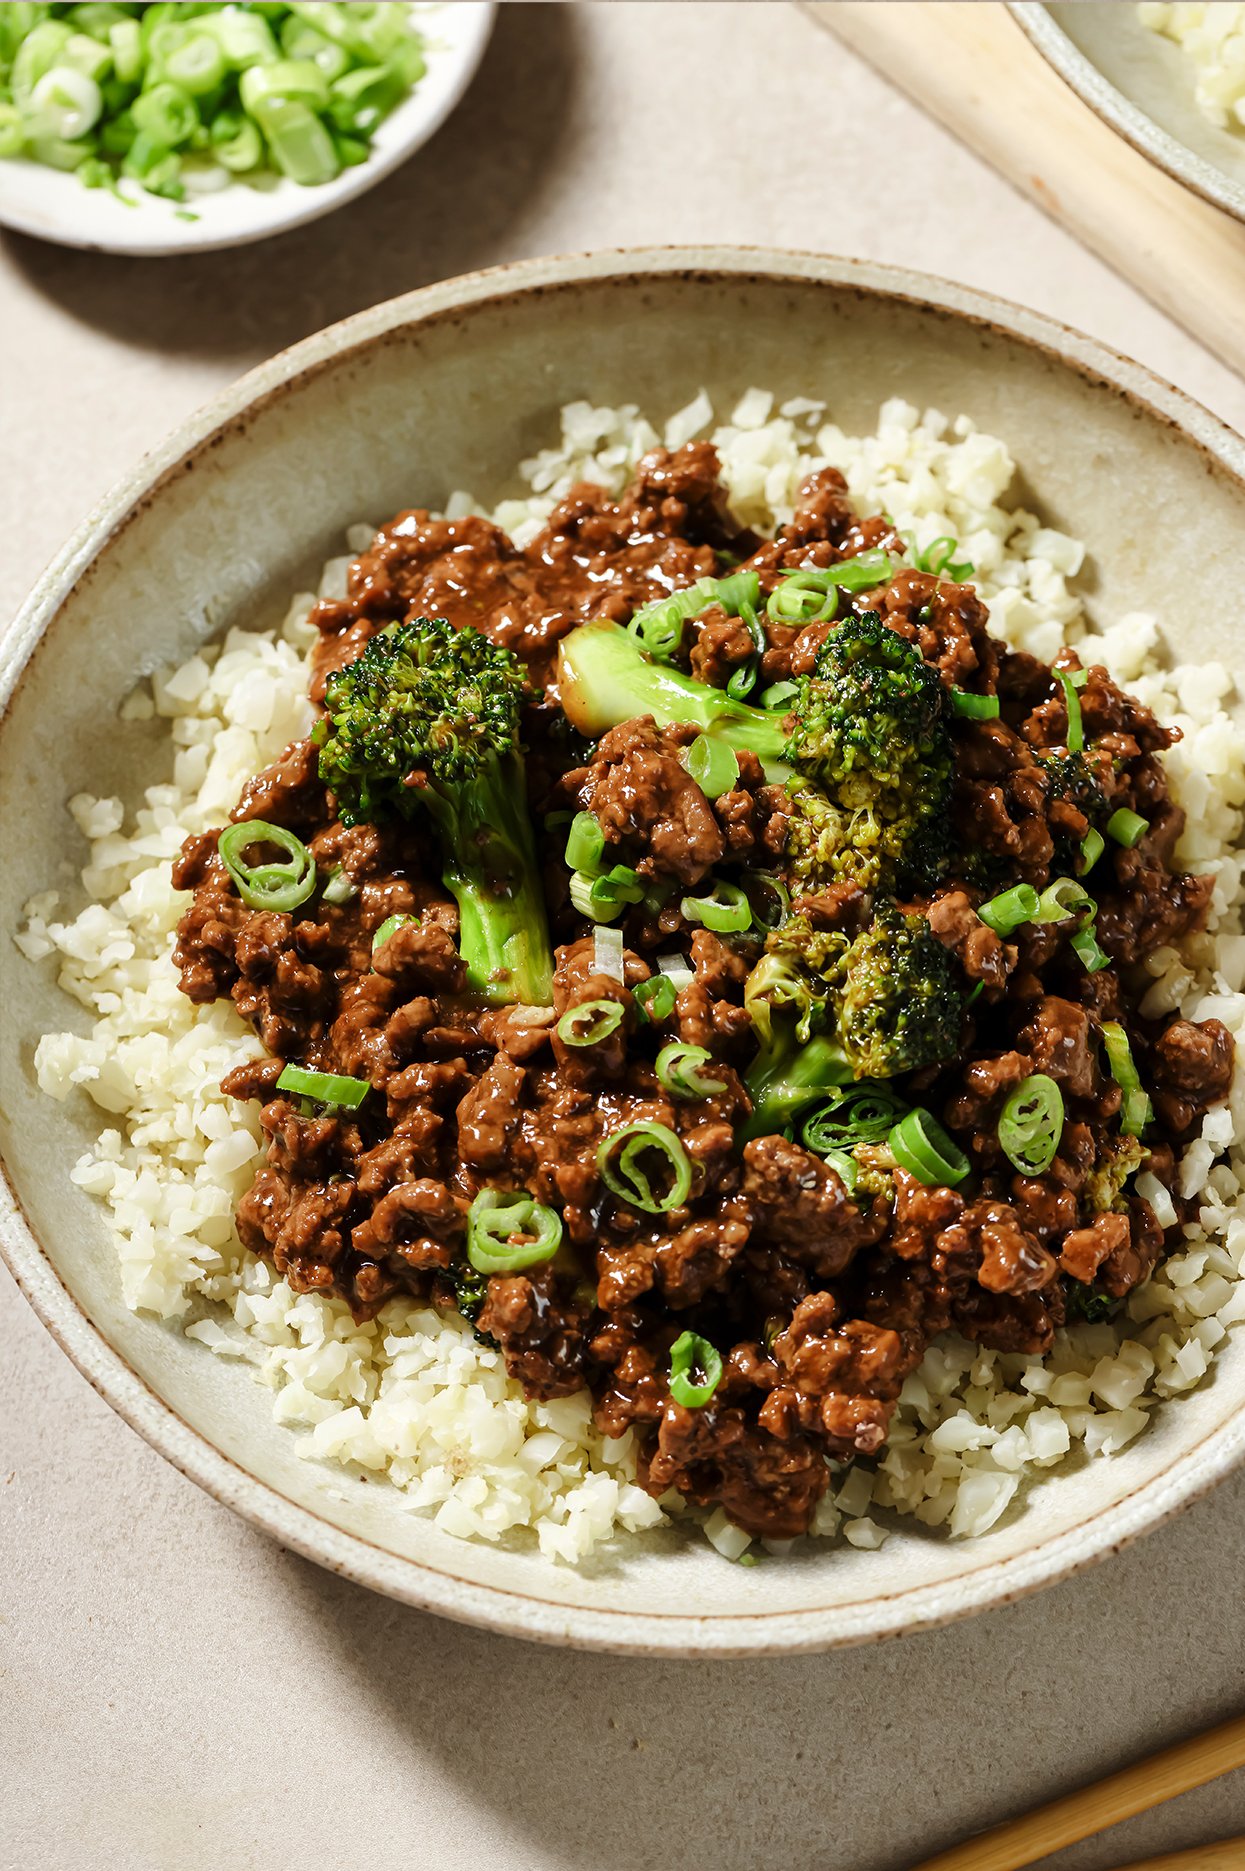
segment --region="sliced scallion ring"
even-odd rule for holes
[[[732,790],[738,781],[740,769],[737,755],[729,745],[707,733],[701,733],[687,746],[681,750],[679,758],[686,771],[708,799],[712,800]]]
[[[569,829],[565,849],[565,861],[570,870],[594,874],[600,870],[605,849],[605,836],[594,814],[581,810],[573,816]]]
[[[944,577],[954,582],[962,582],[972,577],[975,569],[970,561],[955,561],[954,556],[959,549],[959,543],[953,536],[945,535],[937,538],[928,546],[914,555],[914,562],[919,570],[937,577]]]
[[[1090,871],[1101,857],[1105,848],[1105,842],[1101,832],[1091,826],[1081,844],[1078,868],[1080,874],[1084,875]]]
[[[782,580],[769,595],[766,605],[767,615],[776,621],[793,625],[833,620],[837,612],[839,601],[839,589],[825,572],[814,570],[796,570],[783,576]]]
[[[316,867],[310,852],[300,839],[287,829],[254,818],[232,824],[221,830],[217,849],[243,901],[251,909],[283,912],[291,911],[312,896],[316,883]],[[253,846],[274,845],[286,854],[285,861],[248,865],[245,855]]]
[[[738,615],[743,604],[755,605],[759,597],[759,579],[755,571],[732,572],[723,579],[703,578],[684,590],[641,607],[631,618],[628,628],[639,637],[652,657],[660,661],[670,661],[682,646],[686,620],[697,616],[714,604],[718,604],[730,615]]]
[[[977,913],[979,919],[998,934],[1006,935],[1018,927],[1037,919],[1039,912],[1039,896],[1031,885],[1021,883],[978,906]]]
[[[1118,1021],[1107,1021],[1102,1024],[1101,1032],[1112,1077],[1122,1092],[1120,1128],[1124,1135],[1140,1136],[1153,1117],[1153,1105],[1143,1087],[1133,1059],[1127,1033]]]
[[[540,1204],[525,1191],[512,1192],[489,1188],[479,1191],[468,1211],[467,1257],[474,1270],[487,1276],[517,1273],[552,1259],[561,1244],[563,1229],[561,1218],[554,1210]]]
[[[1044,889],[1038,900],[1038,908],[1032,920],[1042,923],[1061,923],[1073,917],[1086,917],[1092,920],[1098,910],[1096,902],[1076,879],[1064,877],[1056,880]]]
[[[1045,1172],[1056,1156],[1064,1124],[1064,1101],[1059,1085],[1048,1074],[1031,1074],[1014,1088],[1003,1105],[998,1122],[997,1133],[1000,1146],[1015,1168],[1026,1177],[1035,1177]]]
[[[726,692],[733,700],[744,701],[751,694],[759,677],[760,665],[758,657],[754,655],[734,670],[726,682]]]
[[[389,941],[398,928],[416,921],[416,917],[408,913],[396,913],[386,918],[379,926],[372,937],[372,950],[373,956]]]
[[[686,896],[682,899],[681,910],[686,921],[698,923],[717,933],[738,933],[747,930],[753,921],[753,910],[746,894],[740,886],[720,881],[715,884],[712,894],[698,897]]]
[[[1096,973],[1110,966],[1110,957],[1102,948],[1097,939],[1092,923],[1077,931],[1070,937],[1070,946],[1077,955],[1087,973]]]
[[[753,921],[758,928],[768,931],[779,929],[787,920],[790,912],[790,896],[784,880],[774,872],[750,871],[743,874],[742,886],[752,907]]]
[[[597,1045],[617,1031],[622,1022],[625,1010],[620,1002],[610,999],[597,999],[580,1003],[564,1012],[557,1024],[557,1034],[566,1045],[577,1048]]]
[[[600,1141],[596,1160],[599,1173],[611,1193],[628,1205],[652,1214],[664,1213],[683,1205],[692,1187],[692,1165],[679,1137],[667,1126],[653,1121],[636,1121],[613,1132]],[[662,1194],[654,1188],[652,1171],[645,1167],[645,1159],[659,1158],[669,1185]]]
[[[359,890],[343,867],[339,863],[331,872],[321,893],[323,901],[334,905],[342,905],[351,901],[359,895]]]
[[[638,984],[632,991],[634,1002],[643,1019],[649,1024],[660,1024],[673,1012],[677,996],[677,990],[673,981],[668,975],[659,972]]]
[[[1148,820],[1127,808],[1119,808],[1107,819],[1106,834],[1117,843],[1126,848],[1134,848],[1150,828]]]
[[[800,1135],[805,1147],[819,1155],[827,1155],[834,1150],[852,1147],[859,1143],[879,1143],[886,1139],[908,1107],[886,1086],[861,1084],[821,1103],[804,1119]]]
[[[369,1081],[349,1076],[320,1072],[294,1065],[286,1065],[277,1081],[277,1089],[312,1099],[326,1105],[347,1109],[357,1109],[371,1088]]]
[[[967,719],[985,720],[998,718],[1000,711],[1000,701],[998,695],[978,694],[953,687],[950,691],[951,714]]]
[[[798,693],[798,685],[794,680],[785,679],[772,684],[763,691],[759,699],[762,707],[767,710],[787,709]]]
[[[859,1169],[854,1157],[845,1151],[836,1149],[825,1152],[824,1160],[836,1173],[849,1195],[853,1195],[857,1189],[859,1177]]]
[[[672,1346],[669,1389],[675,1402],[688,1409],[700,1409],[708,1403],[720,1384],[723,1370],[722,1359],[716,1348],[706,1339],[691,1331],[684,1331]]]
[[[918,1106],[910,1110],[891,1129],[888,1136],[889,1147],[898,1164],[926,1186],[957,1186],[970,1172],[970,1162],[934,1116],[926,1109]]]
[[[1052,673],[1063,688],[1067,715],[1066,747],[1069,752],[1083,751],[1084,746],[1084,734],[1080,699],[1077,690],[1085,684],[1086,672],[1054,669]]]
[[[680,1042],[670,1042],[657,1053],[656,1070],[659,1083],[675,1097],[684,1100],[699,1100],[718,1095],[727,1089],[726,1081],[704,1076],[702,1068],[712,1063],[712,1055],[706,1048]]]

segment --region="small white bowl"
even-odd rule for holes
[[[317,219],[372,188],[427,142],[459,103],[477,69],[493,25],[495,0],[435,0],[421,11],[419,23],[427,38],[427,72],[411,94],[377,129],[367,162],[343,170],[333,181],[309,188],[282,177],[263,187],[236,180],[215,193],[192,195],[182,205],[148,194],[135,184],[125,184],[129,207],[105,189],[88,189],[73,175],[24,159],[0,160],[0,223],[40,238],[85,249],[149,256],[217,249],[259,240]],[[179,219],[177,208],[189,209],[197,219]]]

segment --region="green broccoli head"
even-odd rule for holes
[[[1102,828],[1110,814],[1110,807],[1099,777],[1091,760],[1083,750],[1041,756],[1040,763],[1045,775],[1048,800],[1053,808],[1060,802],[1074,809],[1090,827]],[[1081,844],[1085,834],[1075,823],[1066,823],[1068,814],[1052,811],[1051,831],[1055,849],[1051,867],[1052,872],[1075,874],[1081,857]]]
[[[846,617],[827,638],[817,656],[812,675],[800,679],[792,707],[793,723],[783,755],[806,780],[791,783],[794,813],[787,846],[796,876],[809,883],[849,877],[868,888],[917,889],[932,886],[945,863],[953,748],[943,717],[944,689],[938,674],[913,646],[871,613]]]
[[[343,824],[369,822],[389,811],[410,812],[418,805],[418,786],[409,783],[413,774],[439,786],[458,786],[481,777],[500,757],[517,753],[525,674],[519,659],[471,628],[457,629],[446,620],[421,618],[378,632],[354,662],[329,676],[325,696],[325,716],[317,728],[320,778],[333,790]]]
[[[1097,1161],[1085,1181],[1084,1198],[1095,1214],[1125,1208],[1124,1191],[1127,1181],[1149,1157],[1149,1149],[1135,1136],[1122,1134],[1104,1140],[1100,1145]]]
[[[958,1048],[964,1007],[953,956],[931,933],[924,918],[882,899],[868,928],[849,941],[841,934],[816,931],[803,916],[793,916],[770,940],[770,948],[794,961],[822,982],[832,1029],[856,1078],[890,1078],[953,1058]]]

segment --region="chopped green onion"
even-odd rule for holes
[[[708,1340],[691,1331],[684,1331],[671,1347],[670,1393],[675,1402],[687,1409],[700,1409],[709,1402],[721,1382],[723,1366],[720,1354]]]
[[[1100,948],[1092,924],[1071,935],[1070,945],[1081,961],[1087,972],[1094,973],[1106,968],[1110,965],[1110,956]]]
[[[859,1177],[859,1169],[854,1157],[845,1151],[835,1149],[825,1152],[824,1160],[836,1173],[849,1195],[853,1195],[857,1189]]]
[[[569,893],[573,906],[582,914],[597,922],[610,922],[617,917],[625,905],[639,903],[644,897],[644,885],[637,872],[627,866],[617,865],[601,876],[590,876],[587,872],[577,871],[570,876]]]
[[[593,935],[593,972],[625,983],[625,954],[623,934],[620,930],[598,925]]]
[[[622,1023],[625,1009],[620,1002],[610,999],[595,999],[580,1003],[564,1012],[557,1024],[557,1034],[567,1046],[586,1047],[598,1044],[614,1033]]]
[[[1110,817],[1106,826],[1107,835],[1124,848],[1134,848],[1149,829],[1149,821],[1140,815],[1126,808],[1119,808]]]
[[[1102,1022],[1101,1030],[1111,1074],[1122,1093],[1120,1128],[1124,1135],[1140,1136],[1154,1116],[1151,1100],[1143,1088],[1132,1055],[1127,1033],[1119,1021]]]
[[[200,120],[196,106],[188,94],[177,85],[165,82],[141,92],[130,107],[132,119],[138,131],[147,133],[154,142],[171,149],[188,141]]]
[[[692,1165],[683,1144],[669,1127],[656,1122],[639,1121],[624,1126],[603,1139],[598,1148],[596,1160],[599,1172],[610,1192],[626,1204],[652,1214],[665,1213],[682,1205],[690,1192],[692,1183]],[[661,1158],[669,1185],[664,1194],[655,1192],[650,1174],[643,1166],[642,1158],[654,1156]]]
[[[767,710],[786,709],[798,692],[798,684],[791,680],[781,680],[765,688],[760,697],[760,705]]]
[[[242,73],[239,83],[239,95],[243,109],[262,124],[262,106],[270,99],[301,102],[317,112],[328,108],[329,85],[318,65],[312,60],[279,60],[268,64],[249,68]]]
[[[56,65],[37,81],[31,95],[28,126],[30,135],[77,141],[95,126],[103,110],[103,101],[100,88],[93,78],[67,65]]]
[[[1056,1155],[1064,1126],[1064,1101],[1059,1085],[1048,1074],[1031,1074],[1014,1088],[1003,1105],[998,1122],[997,1133],[1000,1146],[1015,1168],[1028,1178],[1045,1173]]]
[[[727,743],[702,732],[679,753],[680,762],[708,799],[713,800],[733,789],[739,777],[740,768],[737,755]]]
[[[684,957],[674,955],[666,955],[658,958],[658,969],[679,990],[694,979],[694,972]]]
[[[246,820],[227,826],[219,835],[218,850],[243,902],[252,909],[285,912],[295,909],[310,897],[316,886],[316,866],[307,847],[292,832],[261,820]],[[245,854],[252,846],[275,845],[287,854],[285,862],[268,862],[252,866],[245,861]]]
[[[801,1140],[807,1148],[820,1156],[837,1149],[863,1143],[879,1143],[885,1140],[907,1107],[890,1089],[882,1085],[861,1084],[832,1097],[815,1108],[805,1119],[801,1129]]]
[[[311,1070],[294,1065],[286,1065],[277,1081],[277,1089],[312,1099],[323,1104],[346,1109],[357,1109],[371,1088],[368,1081],[353,1077]]]
[[[552,1209],[538,1203],[526,1191],[512,1192],[488,1188],[480,1191],[471,1203],[467,1220],[467,1259],[477,1272],[489,1276],[516,1273],[551,1260],[562,1242],[563,1226],[560,1216]]]
[[[953,686],[950,692],[951,711],[954,715],[969,719],[985,720],[997,718],[1000,713],[1000,701],[997,695],[972,693]]]
[[[328,129],[310,106],[298,100],[269,96],[257,100],[252,113],[262,132],[275,165],[282,173],[301,186],[318,186],[332,179],[339,173],[340,163]]]
[[[408,913],[395,913],[384,920],[376,930],[372,939],[372,951],[373,955],[390,940],[399,927],[417,921],[416,917]]]
[[[565,862],[571,870],[594,874],[599,870],[605,849],[605,837],[598,820],[591,812],[579,811],[571,821],[565,848]]]
[[[678,993],[673,980],[666,974],[658,973],[641,982],[632,990],[634,1002],[642,1018],[649,1024],[659,1024],[669,1017],[674,1008]]]
[[[972,577],[975,569],[970,561],[955,562],[953,555],[959,550],[959,542],[951,536],[940,536],[922,551],[914,555],[914,562],[920,571],[939,577],[945,576],[952,581],[961,582]]]
[[[981,904],[977,910],[978,918],[997,933],[1005,935],[1023,924],[1034,921],[1039,915],[1039,897],[1035,889],[1027,884],[1020,884]]]
[[[1105,842],[1101,833],[1092,826],[1081,843],[1079,873],[1083,875],[1090,871],[1101,857],[1105,848]]]
[[[1033,919],[1041,923],[1060,923],[1074,916],[1086,916],[1091,920],[1096,915],[1097,904],[1077,880],[1063,876],[1043,890],[1038,900],[1038,909]]]
[[[656,1059],[656,1074],[663,1087],[678,1099],[697,1100],[718,1095],[727,1089],[726,1081],[704,1077],[700,1068],[712,1062],[712,1054],[705,1048],[680,1042],[671,1042],[661,1048]]]
[[[1085,744],[1080,700],[1076,690],[1084,684],[1085,672],[1054,669],[1053,673],[1063,688],[1066,702],[1067,720],[1066,747],[1069,752],[1082,751]],[[1080,682],[1075,679],[1079,674]]]
[[[790,911],[790,896],[784,880],[774,872],[750,871],[743,874],[742,885],[751,905],[754,922],[758,928],[768,931],[778,930],[787,921]]]
[[[711,894],[699,897],[686,896],[682,899],[681,911],[686,921],[698,923],[718,933],[741,932],[749,928],[753,919],[752,907],[743,889],[736,885],[719,881]]]
[[[192,32],[180,46],[171,51],[163,66],[168,79],[193,98],[212,92],[224,80],[226,73],[225,61],[218,42],[207,32]],[[244,73],[243,84],[250,74]]]
[[[349,902],[359,895],[359,890],[341,865],[337,865],[331,872],[322,892],[322,901],[335,905],[341,905]]]
[[[928,1110],[918,1106],[907,1112],[889,1132],[888,1141],[891,1152],[898,1164],[926,1186],[957,1186],[969,1174],[970,1166],[968,1159],[938,1121]]]
[[[760,671],[760,662],[758,657],[754,655],[733,671],[726,684],[726,692],[732,699],[740,701],[746,700],[756,685]]]
[[[668,661],[681,649],[686,619],[698,616],[715,603],[730,615],[738,615],[744,603],[754,607],[759,597],[759,577],[754,571],[733,572],[724,579],[702,578],[686,589],[641,607],[631,618],[628,628],[639,637],[650,654],[657,660]]]
[[[769,595],[766,606],[768,616],[781,623],[802,624],[832,620],[837,612],[839,601],[839,587],[826,574],[815,570],[796,570],[783,576],[782,580]]]
[[[891,556],[881,548],[873,548],[845,560],[830,568],[826,575],[834,585],[850,593],[872,588],[886,581],[895,569]]]

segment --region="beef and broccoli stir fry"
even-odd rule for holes
[[[806,1530],[835,1461],[877,1453],[905,1378],[942,1331],[1010,1352],[1043,1353],[1065,1319],[1109,1317],[1180,1237],[1175,1156],[1231,1082],[1232,1044],[1220,1023],[1144,1017],[1145,956],[1202,926],[1213,881],[1172,866],[1182,823],[1159,758],[1175,733],[1069,648],[1051,667],[998,641],[951,540],[917,555],[884,518],[858,519],[835,470],[814,473],[779,537],[764,542],[731,519],[710,445],[647,456],[622,500],[581,485],[523,550],[485,519],[400,514],[351,568],[347,598],[318,605],[314,731],[248,785],[226,829],[188,839],[174,874],[194,896],[180,923],[176,962],[191,1000],[230,996],[268,1054],[229,1073],[226,1091],[261,1103],[267,1158],[237,1210],[239,1235],[298,1291],[339,1292],[362,1318],[404,1293],[461,1310],[532,1396],[590,1390],[603,1432],[636,1431],[644,1486],[721,1506],[749,1533],[786,1538]]]

